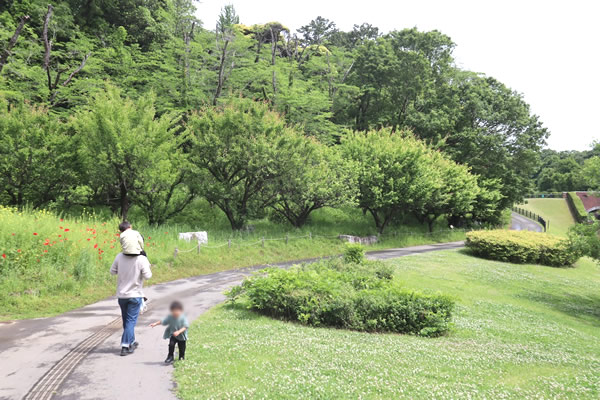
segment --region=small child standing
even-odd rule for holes
[[[158,325],[162,325],[166,326],[163,336],[163,339],[169,339],[168,352],[168,356],[164,363],[171,364],[174,360],[175,345],[177,344],[179,353],[179,360],[185,360],[186,343],[188,338],[187,333],[189,326],[187,319],[183,312],[183,307],[182,303],[178,301],[173,301],[170,306],[170,314],[162,320],[157,321],[151,324],[150,327],[154,327]]]
[[[127,221],[124,221],[119,224],[120,238],[120,242],[122,249],[122,253],[127,256],[139,256],[141,255],[146,256],[144,249],[144,240],[140,233],[132,229],[131,223]]]

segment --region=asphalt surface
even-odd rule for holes
[[[538,223],[519,214],[512,212],[511,227],[512,230],[525,230],[539,232],[543,232],[543,227]]]
[[[167,353],[167,341],[162,339],[163,327],[149,328],[148,324],[164,317],[171,301],[176,298],[185,304],[187,318],[192,321],[210,308],[225,300],[224,291],[240,282],[251,273],[266,266],[262,265],[243,269],[226,271],[154,285],[145,289],[146,296],[150,299],[148,311],[140,316],[136,330],[136,340],[140,342],[140,347],[131,356],[119,357],[121,329],[115,327],[109,337],[88,353],[83,355],[83,360],[76,365],[54,392],[52,399],[134,399],[155,400],[175,399],[174,386],[171,376],[172,367],[163,363]],[[77,346],[88,341],[90,336],[104,328],[120,316],[116,298],[110,298],[55,317],[0,323],[0,399],[45,398],[36,392],[30,392],[32,387],[57,371],[58,367],[64,360],[78,351]],[[434,251],[459,248],[463,246],[463,242],[455,242],[369,252],[367,258],[372,259],[388,259]],[[310,262],[316,259],[308,259],[275,265],[283,268],[303,262]],[[190,338],[194,341],[194,334],[190,331]]]

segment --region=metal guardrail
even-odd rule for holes
[[[512,207],[512,211],[524,216],[527,218],[531,219],[539,223],[543,226],[545,233],[549,229],[550,223],[550,221],[535,213],[525,209],[518,207]]]

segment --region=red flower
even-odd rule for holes
[[[6,259],[6,254],[2,254],[2,258]]]
[[[64,229],[65,232],[69,232],[69,229],[67,228]]]
[[[62,225],[61,227],[60,225],[59,229],[63,229]]]
[[[98,246],[98,244],[95,244],[94,247],[95,250]]]
[[[21,253],[21,249],[18,249],[17,252],[20,253]]]
[[[91,241],[91,238],[87,238],[87,241]]]
[[[49,250],[44,250],[44,253],[47,253],[48,251]]]
[[[148,237],[149,241],[151,238],[149,235]]]
[[[59,234],[58,236],[59,238],[63,236]]]
[[[62,218],[60,218],[60,222],[63,222],[65,220]]]
[[[10,234],[13,236],[15,236],[15,233]]]
[[[39,234],[35,232],[34,231],[33,235],[36,236]]]

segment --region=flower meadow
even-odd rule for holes
[[[115,255],[120,251],[118,224],[118,219],[100,220],[92,213],[85,213],[79,218],[60,217],[51,212],[43,210],[21,210],[0,206],[0,302],[4,310],[1,314],[21,311],[26,312],[30,307],[27,303],[41,303],[39,306],[53,310],[53,300],[58,307],[65,302],[62,295],[67,294],[71,297],[73,304],[86,303],[85,299],[75,300],[80,297],[92,299],[110,294],[113,279],[107,272]],[[175,236],[166,231],[160,232],[153,230],[151,235],[146,235],[146,248],[148,253],[153,255],[152,262],[164,259],[168,247],[171,256],[175,245]]]

